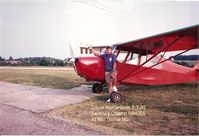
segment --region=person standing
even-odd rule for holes
[[[117,92],[117,86],[116,88],[117,82],[117,69],[116,60],[117,62],[116,56],[113,52],[112,54],[112,47],[108,46],[107,46],[104,54],[102,54],[99,52],[92,49],[94,48],[91,48],[92,52],[95,56],[102,56],[103,59],[105,63],[105,79],[108,84],[109,95],[109,99],[106,101],[109,102],[111,101],[110,96],[113,91]]]

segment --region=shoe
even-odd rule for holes
[[[110,98],[105,102],[109,102],[107,103],[111,102],[111,99]]]
[[[119,90],[115,87],[117,86],[113,86],[113,91],[116,92]]]

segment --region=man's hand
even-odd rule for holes
[[[89,45],[89,51],[90,49],[93,54],[93,49],[92,44],[90,47]]]
[[[91,46],[90,44],[89,49],[93,50],[92,44]]]
[[[93,52],[93,47],[92,46],[93,45],[89,46],[89,50],[92,50]]]

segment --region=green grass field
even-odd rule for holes
[[[157,86],[131,86],[129,87],[125,86],[121,86],[119,90],[126,90],[121,92],[125,100],[121,104],[107,103],[105,102],[108,97],[107,89],[105,87],[103,92],[98,96],[96,96],[86,101],[79,103],[61,107],[58,108],[49,112],[49,114],[65,118],[71,118],[72,120],[76,120],[84,124],[89,123],[96,124],[128,131],[130,135],[131,134],[171,134],[182,135],[186,134],[190,135],[192,134],[197,135],[199,134],[198,123],[198,104],[199,100],[198,93],[199,90],[198,83],[188,84]],[[67,89],[86,83],[85,80],[78,77],[74,71],[60,70],[26,69],[20,69],[16,70],[12,69],[0,69],[0,81],[4,81],[9,82],[22,84],[33,85],[44,87]],[[103,109],[99,112],[117,112],[117,108],[121,106],[126,107],[130,106],[131,109],[120,109],[119,112],[129,112],[133,110],[136,112],[142,110],[144,114],[133,115],[129,115],[127,118],[131,120],[121,120],[123,121],[115,120],[93,121],[92,118],[95,117],[103,117],[102,115],[98,116],[93,116],[92,111],[97,113],[96,108],[99,109],[108,106],[113,109]],[[133,109],[131,108],[136,105],[145,107],[147,109]],[[127,117],[125,116],[115,116],[111,115],[110,118],[121,117]]]
[[[53,70],[55,69],[50,70],[50,68],[46,70],[47,69],[39,69],[41,68],[35,69],[17,69],[8,68],[4,69],[0,69],[0,81],[4,81],[14,83],[21,84],[38,86],[42,87],[62,89],[67,89],[79,86],[86,83],[85,80],[76,75],[75,71],[69,70]]]

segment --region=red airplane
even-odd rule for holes
[[[113,52],[116,53],[117,59],[117,69],[118,73],[117,77],[118,87],[119,84],[130,85],[159,85],[172,84],[192,82],[198,81],[199,77],[198,75],[199,65],[199,60],[196,65],[196,66],[192,68],[176,64],[170,60],[174,57],[180,55],[193,49],[198,49],[199,25],[192,26],[182,29],[153,36],[124,43],[113,45]],[[105,66],[102,57],[92,56],[94,57],[82,57],[74,58],[74,68],[78,75],[84,78],[89,81],[95,81],[99,82],[93,85],[92,89],[94,93],[99,93],[106,84],[105,79]],[[111,95],[111,102],[121,102],[122,98],[120,92],[113,92]],[[177,51],[180,52],[166,59],[165,56],[166,52]],[[86,49],[86,53],[89,49],[85,47],[81,47],[81,53],[82,49]],[[101,49],[103,47],[96,47]]]

